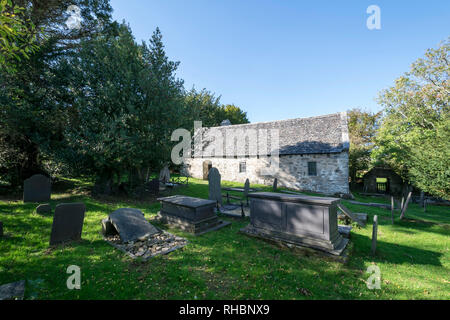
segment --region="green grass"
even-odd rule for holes
[[[237,233],[250,221],[222,218],[232,221],[231,226],[197,237],[169,228],[172,233],[188,238],[190,242],[184,249],[175,251],[165,256],[159,256],[148,261],[132,260],[102,240],[100,221],[115,209],[122,207],[135,207],[141,209],[149,219],[159,211],[159,204],[122,199],[93,199],[87,191],[93,183],[88,181],[72,179],[55,186],[51,203],[53,210],[57,203],[81,201],[86,204],[87,209],[81,242],[49,249],[48,244],[52,221],[52,215],[41,216],[33,212],[37,204],[25,204],[20,200],[0,200],[0,219],[4,224],[4,230],[7,236],[0,240],[0,284],[27,279],[26,299],[450,299],[450,213],[448,207],[428,206],[426,214],[416,204],[411,204],[406,215],[411,220],[399,221],[397,211],[395,225],[390,224],[390,210],[354,205],[344,201],[345,205],[354,212],[368,212],[370,222],[366,228],[353,227],[351,237],[353,251],[348,263],[344,265],[315,256],[301,256],[268,243]],[[205,181],[190,179],[190,186],[178,188],[174,193],[206,198],[208,193],[208,187]],[[66,270],[71,264],[81,267],[81,290],[68,290],[66,286],[67,277]],[[370,264],[375,264],[381,269],[381,290],[369,290],[364,282],[370,276],[365,271]],[[371,222],[374,214],[380,216],[377,252],[375,257],[370,256],[371,232]],[[243,186],[237,183],[222,182],[227,186]],[[365,197],[365,201],[372,202],[372,198]]]

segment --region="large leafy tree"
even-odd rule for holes
[[[68,89],[70,78],[66,76],[69,70],[61,68],[60,61],[66,57],[75,54],[81,40],[91,37],[108,29],[110,25],[110,17],[111,9],[107,0],[62,0],[15,0],[12,5],[24,8],[20,13],[25,23],[24,28],[31,25],[36,31],[35,36],[39,49],[32,52],[27,53],[29,59],[23,60],[15,66],[14,73],[6,69],[0,70],[0,141],[1,148],[0,159],[0,174],[14,185],[21,185],[23,180],[34,173],[43,172],[45,159],[58,157],[59,146],[63,144],[63,130],[70,121],[70,108],[73,96]],[[69,28],[66,23],[72,14],[67,8],[75,5],[79,10],[80,24],[75,28]],[[21,38],[21,28],[16,35]],[[27,35],[22,42],[26,43]]]
[[[96,190],[101,193],[109,194],[117,188],[123,177],[127,174],[129,186],[145,179],[142,170],[157,169],[166,161],[170,160],[170,136],[173,130],[180,125],[183,99],[182,82],[174,76],[178,64],[169,60],[165,54],[160,31],[157,28],[148,44],[137,45],[128,26],[121,24],[117,36],[104,35],[83,42],[78,55],[67,62],[73,68],[74,116],[75,121],[66,133],[69,148],[75,150],[85,158],[88,167],[93,168],[97,177]]]
[[[247,114],[241,109],[233,104],[223,105],[220,101],[221,96],[217,96],[213,93],[205,89],[198,91],[193,88],[188,92],[186,93],[185,100],[185,105],[187,116],[185,119],[185,126],[192,129],[193,125],[193,121],[202,121],[202,126],[207,127],[218,126],[223,120],[228,119],[233,124],[239,124],[248,123]]]
[[[17,64],[19,63],[24,59],[28,59],[30,54],[37,49],[35,28],[33,22],[28,18],[24,14],[25,9],[13,4],[11,0],[0,0],[0,66],[7,72],[14,72]]]
[[[349,136],[350,140],[349,161],[349,173],[352,185],[354,185],[357,179],[361,174],[369,169],[371,162],[371,153],[374,146],[374,138],[378,127],[378,123],[381,113],[373,113],[357,108],[353,108],[347,112],[348,118]]]
[[[381,92],[379,98],[380,103],[385,107],[385,116],[376,138],[376,148],[374,154],[375,159],[387,162],[414,185],[422,190],[431,194],[449,199],[450,195],[450,121],[449,104],[450,100],[449,61],[450,37],[436,49],[429,49],[422,58],[413,63],[409,72],[397,79],[394,86]]]

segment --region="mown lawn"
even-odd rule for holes
[[[248,224],[248,220],[225,219],[232,221],[231,226],[197,237],[169,228],[172,233],[188,238],[190,242],[184,249],[151,259],[147,262],[132,260],[102,240],[100,220],[116,209],[122,207],[135,207],[141,209],[149,219],[159,211],[159,204],[121,199],[93,199],[86,191],[89,187],[89,182],[77,180],[65,180],[65,188],[54,187],[51,204],[53,209],[60,202],[85,202],[87,209],[81,242],[49,249],[48,244],[52,221],[52,215],[39,215],[34,212],[36,204],[25,204],[20,200],[0,199],[0,219],[4,224],[5,237],[0,240],[0,284],[27,279],[26,299],[450,299],[450,208],[429,205],[426,213],[415,204],[410,205],[406,216],[412,220],[399,221],[397,211],[395,225],[390,224],[390,210],[355,205],[343,201],[346,206],[355,212],[366,212],[370,215],[368,227],[362,229],[354,227],[351,234],[353,249],[349,262],[345,265],[314,256],[301,256],[267,243],[238,233],[239,229]],[[208,190],[207,182],[190,178],[190,186],[178,188],[175,193],[207,198]],[[69,290],[66,286],[67,275],[66,270],[71,264],[81,267],[81,290]],[[373,263],[381,269],[381,290],[369,290],[365,282],[369,276],[365,269]],[[377,252],[375,258],[370,255],[372,220],[374,213],[380,217]],[[357,200],[373,201],[369,198],[358,197]],[[223,183],[229,186],[237,186],[237,183]]]

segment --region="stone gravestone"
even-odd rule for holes
[[[161,232],[146,220],[143,213],[140,210],[132,208],[122,208],[115,211],[109,215],[108,219],[121,238],[122,242],[127,242],[134,241],[147,238],[147,237]],[[108,221],[103,224],[108,225]],[[107,232],[111,232],[111,228],[109,231],[103,230]],[[112,226],[108,226],[109,229]]]
[[[22,300],[24,296],[25,288],[25,280],[21,280],[13,283],[5,284],[0,286],[0,300]]]
[[[373,219],[374,219],[373,222],[372,240],[372,244],[371,249],[372,255],[375,255],[376,251],[377,238],[378,220],[378,218],[376,214]]]
[[[37,174],[24,181],[24,185],[23,202],[46,202],[50,200],[51,192],[51,182],[49,178],[41,174]]]
[[[209,170],[208,176],[209,190],[209,197],[208,199],[217,201],[220,205],[222,205],[221,184],[221,176],[217,168],[213,167]]]
[[[247,178],[244,185],[244,199],[246,200],[247,204],[248,207],[248,195],[250,187],[249,179]]]
[[[275,178],[273,184],[273,191],[275,192],[277,189],[277,178]]]
[[[54,215],[52,228],[50,240],[50,245],[52,245],[69,241],[73,241],[80,240],[82,231],[83,224],[85,213],[85,203],[64,203],[56,206]]]
[[[36,213],[40,214],[51,213],[51,206],[48,204],[40,204],[36,209]]]
[[[148,188],[150,193],[156,196],[160,195],[159,194],[159,191],[160,183],[159,179],[155,179],[157,178],[153,179],[149,182],[148,181],[147,186]]]
[[[160,171],[159,179],[162,183],[166,183],[170,182],[170,172],[167,165]]]

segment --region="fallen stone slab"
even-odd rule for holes
[[[25,279],[20,281],[2,285],[0,287],[0,300],[22,300],[24,296],[25,288]]]
[[[347,208],[342,204],[340,202],[337,206],[342,212],[343,213],[349,218],[353,221],[354,221],[361,227],[365,227],[365,222],[363,222],[354,214]],[[366,217],[367,219],[367,216]]]
[[[36,209],[36,213],[40,214],[51,213],[51,208],[50,204],[40,204]]]
[[[143,239],[136,241],[122,242],[119,235],[107,236],[104,237],[105,241],[112,246],[121,251],[133,259],[140,258],[145,261],[158,255],[164,255],[176,250],[184,247],[188,243],[187,239],[176,236],[163,230],[161,233],[151,235]]]
[[[117,232],[123,242],[136,241],[134,240],[143,239],[149,236],[160,233],[161,231],[148,222],[145,218],[143,213],[140,210],[132,208],[122,208],[117,210],[110,214],[107,221],[101,222],[105,226],[103,229],[107,234],[111,232],[111,224]]]

